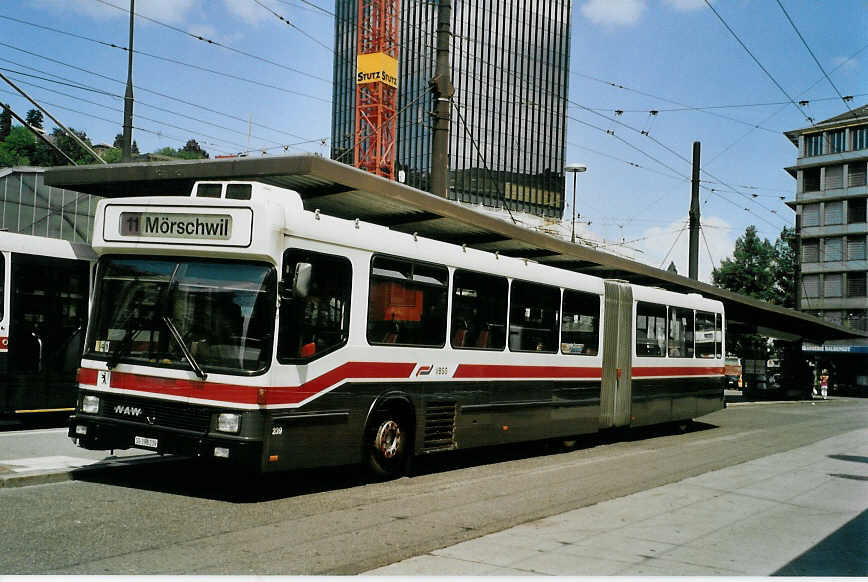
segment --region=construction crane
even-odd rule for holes
[[[394,181],[398,69],[399,0],[358,0],[358,33],[355,125],[354,166]]]

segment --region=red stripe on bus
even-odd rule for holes
[[[499,378],[533,378],[537,379],[582,378],[601,378],[602,369],[598,367],[566,367],[544,366],[516,366],[461,364],[457,368],[454,378],[478,378],[482,379]]]
[[[634,378],[641,377],[675,376],[724,375],[724,367],[679,367],[655,366],[653,367],[632,367],[632,375]]]
[[[290,387],[265,387],[264,401],[259,394],[260,386],[240,385],[167,378],[112,371],[110,384],[112,388],[219,401],[243,404],[296,404],[348,379],[377,378],[408,378],[416,367],[414,363],[348,362],[300,386]],[[96,385],[98,371],[93,369],[80,369],[79,374],[79,383],[87,385]]]

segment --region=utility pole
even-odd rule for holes
[[[689,214],[689,266],[688,275],[690,279],[698,280],[699,239],[700,231],[700,208],[699,195],[700,173],[700,142],[693,142],[693,158],[691,187],[691,200]]]
[[[437,53],[435,76],[430,82],[434,105],[434,110],[432,114],[434,121],[432,144],[431,177],[431,192],[436,195],[447,198],[448,172],[448,154],[451,98],[454,92],[454,88],[451,82],[451,72],[449,62],[449,45],[451,34],[451,0],[440,0],[438,4],[437,39],[436,49]]]
[[[124,103],[124,114],[122,144],[122,161],[127,162],[131,161],[132,137],[133,97],[132,72],[133,60],[134,22],[134,4],[135,0],[130,0],[129,40],[128,45],[128,73]]]

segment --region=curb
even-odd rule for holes
[[[77,480],[81,477],[88,474],[94,475],[110,469],[123,469],[145,464],[172,462],[187,459],[186,457],[173,457],[154,455],[149,456],[112,459],[105,461],[99,461],[89,465],[52,470],[37,471],[22,473],[0,473],[0,489],[24,487],[35,485],[50,484]]]

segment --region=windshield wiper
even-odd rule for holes
[[[162,320],[171,333],[172,336],[175,340],[192,369],[201,380],[206,381],[207,375],[198,363],[186,344],[183,339],[179,331],[171,318],[167,315],[163,315]]]
[[[134,326],[138,322],[138,318],[131,316],[125,328],[123,338],[120,340],[119,345],[115,350],[111,352],[110,357],[105,364],[109,370],[113,369],[120,361],[124,357],[131,351],[134,337],[140,331]]]

